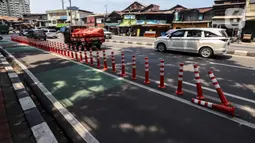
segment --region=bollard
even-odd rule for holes
[[[101,67],[100,62],[100,58],[99,51],[97,51],[97,67],[100,68]]]
[[[161,60],[160,67],[160,83],[158,87],[161,88],[166,88],[164,81],[164,60]]]
[[[73,52],[75,52],[75,58],[78,62],[78,50],[77,49]]]
[[[177,95],[183,95],[184,91],[183,93],[182,86],[183,77],[184,67],[183,69],[184,65],[183,63],[180,63],[179,67],[178,82],[178,86],[176,92]]]
[[[200,77],[198,67],[198,65],[194,65],[194,73],[196,82],[197,92],[197,99],[202,100],[206,99],[205,98],[203,95],[201,81],[200,82]]]
[[[133,56],[132,59],[132,79],[135,80],[137,79],[136,74],[136,56]]]
[[[104,62],[104,70],[107,70],[108,69],[107,64],[107,60],[105,50],[103,50],[103,54]]]
[[[222,90],[219,84],[212,71],[210,71],[209,73],[208,71],[209,77],[210,77],[213,84],[219,96],[221,101],[224,106],[230,106],[230,104],[226,98],[223,91]]]
[[[83,62],[83,58],[81,50],[80,53],[80,62]]]
[[[88,64],[88,60],[86,48],[84,50],[85,59],[85,63]]]
[[[94,66],[93,59],[92,49],[90,47],[90,62],[91,66]]]
[[[112,72],[116,72],[115,60],[114,53],[115,52],[111,52],[112,58]]]
[[[70,59],[70,52],[68,48],[67,51],[67,55]]]
[[[125,61],[124,52],[122,50],[122,64],[121,77],[123,77],[127,76],[125,70]]]
[[[146,84],[150,84],[149,75],[149,66],[148,57],[146,57],[145,60],[145,78],[144,83]]]
[[[73,60],[74,56],[74,55],[73,51],[69,51],[71,52],[71,57]]]

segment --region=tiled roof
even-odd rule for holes
[[[212,7],[204,7],[200,8],[192,8],[182,10],[185,11],[197,10],[201,13],[205,13],[212,10]]]
[[[19,18],[7,16],[0,16],[0,19],[8,21],[17,21]]]

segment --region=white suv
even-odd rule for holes
[[[43,29],[48,39],[49,38],[58,38],[57,31],[54,29]]]
[[[229,39],[225,30],[226,29],[212,28],[186,28],[184,29],[179,29],[166,36],[158,37],[154,44],[156,49],[161,52],[165,51],[166,50],[181,51],[194,53],[198,53],[203,57],[207,58],[213,56],[211,55],[220,54],[226,54],[229,43]]]

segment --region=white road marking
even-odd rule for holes
[[[59,111],[69,123],[77,132],[83,139],[85,141],[89,143],[99,143],[93,136],[70,112],[65,108],[63,106],[46,88],[43,84],[41,84],[39,80],[29,71],[25,65],[24,65],[12,55],[7,51],[5,50],[9,57],[10,57],[26,72],[30,77],[33,81],[47,97],[52,103],[55,107],[55,108],[59,110]],[[44,52],[51,53],[40,49],[37,49]],[[61,56],[57,55],[60,57],[63,57]],[[71,61],[73,60],[69,60],[69,59],[67,60]],[[68,58],[64,58],[66,59]]]
[[[111,77],[116,78],[120,80],[122,80],[128,83],[136,86],[147,90],[158,94],[159,95],[164,96],[169,98],[180,102],[188,105],[194,107],[212,114],[216,115],[225,119],[230,120],[237,123],[244,125],[253,129],[255,129],[255,124],[244,120],[236,117],[231,117],[231,118],[227,115],[211,110],[200,106],[198,105],[192,104],[191,102],[184,99],[182,99],[171,94],[166,93],[155,89],[138,83],[131,81],[115,75],[105,72],[102,70],[96,69],[92,67],[88,66],[78,62],[71,60],[70,59],[60,55],[54,53],[48,52],[46,50],[46,52],[61,58],[65,59],[69,61],[86,67],[98,72],[100,72]],[[49,94],[54,98],[51,94],[50,92]],[[44,51],[44,50],[39,49],[39,50]],[[20,63],[17,59],[16,60]],[[31,71],[30,73],[32,74]],[[214,91],[215,93],[215,90]]]
[[[232,94],[224,92],[225,96],[227,96],[241,100],[251,103],[255,104],[255,101],[247,98],[242,97]],[[205,87],[202,87],[202,89],[216,93],[218,92],[214,89],[209,88]],[[197,86],[195,84],[183,81],[183,84],[189,85],[195,87]]]
[[[32,100],[31,97],[28,96],[20,99],[19,100],[19,101],[24,112],[25,111],[29,109],[37,107],[36,106]]]
[[[229,67],[242,69],[251,70],[255,71],[255,67],[251,68],[247,67],[236,66],[234,65],[224,64],[220,63],[210,62],[210,64],[219,65]]]

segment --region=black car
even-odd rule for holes
[[[29,30],[28,29],[24,29],[20,31],[19,35],[22,36],[27,36],[27,34]]]
[[[41,40],[45,40],[46,42],[46,35],[44,31],[39,29],[32,29],[34,30],[30,30],[28,31],[26,36],[28,37],[26,38],[31,38]]]

